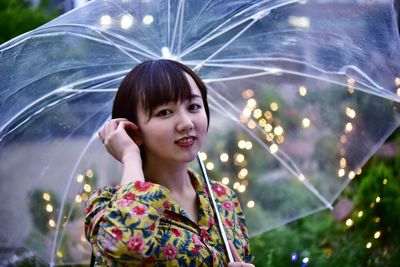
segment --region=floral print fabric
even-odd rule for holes
[[[93,193],[86,204],[85,213],[85,233],[92,246],[96,261],[95,266],[226,266],[228,261],[214,213],[210,203],[208,193],[203,184],[193,173],[189,172],[194,187],[198,196],[199,210],[199,220],[197,224],[190,220],[187,214],[172,198],[168,189],[158,184],[137,181],[116,188],[106,187]],[[229,240],[231,240],[244,261],[250,261],[248,236],[243,213],[236,195],[232,190],[217,182],[211,182],[215,200]]]

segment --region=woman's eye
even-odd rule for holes
[[[166,109],[162,109],[164,110],[160,110],[157,114],[157,116],[160,116],[161,117],[170,115],[172,112],[173,111]]]
[[[202,106],[198,104],[192,104],[189,106],[189,110],[198,110],[202,108]]]

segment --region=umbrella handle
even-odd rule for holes
[[[229,245],[225,230],[222,223],[218,210],[212,191],[208,176],[203,163],[200,157],[200,155],[198,152],[197,157],[203,176],[203,178],[207,187],[211,201],[211,204],[214,211],[217,217],[218,227],[222,237],[224,245],[228,255],[229,262],[234,262],[233,256]]]

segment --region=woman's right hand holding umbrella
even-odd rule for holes
[[[243,262],[238,253],[236,250],[235,246],[233,245],[231,241],[227,241],[229,242],[229,246],[232,253],[233,259],[234,257],[234,262],[232,262],[228,263],[228,267],[255,267],[253,264],[249,263]]]
[[[98,133],[99,137],[109,153],[116,159],[122,163],[123,167],[123,172],[121,182],[123,184],[135,181],[144,181],[144,175],[142,169],[142,161],[139,146],[142,142],[138,126],[124,118],[116,118],[118,119],[113,119],[105,123]]]

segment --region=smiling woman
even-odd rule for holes
[[[115,98],[112,115],[113,119],[105,124],[99,132],[99,136],[110,154],[122,164],[123,171],[120,185],[114,188],[108,187],[95,191],[86,204],[86,236],[92,245],[96,266],[110,266],[130,265],[151,266],[158,264],[165,266],[254,266],[246,263],[252,259],[249,250],[248,235],[243,213],[236,195],[228,188],[216,182],[212,183],[212,192],[208,192],[201,179],[188,169],[188,164],[195,159],[204,142],[209,124],[209,112],[206,87],[202,81],[191,69],[180,63],[169,60],[145,61],[135,67],[122,81]],[[225,226],[231,249],[235,262],[228,263],[228,255],[218,226],[215,212],[210,203],[210,194],[214,194],[218,211]]]

